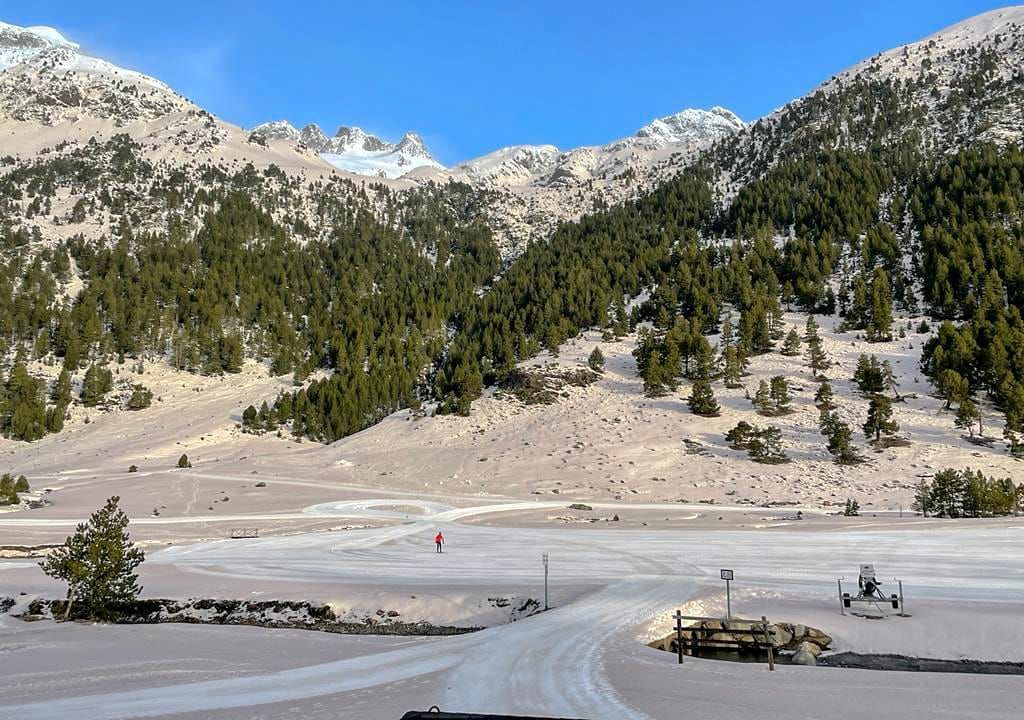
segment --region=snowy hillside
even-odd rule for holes
[[[79,46],[69,41],[55,29],[43,26],[29,27],[25,28],[0,22],[0,70],[25,62],[45,52],[58,48],[63,48],[76,51]]]

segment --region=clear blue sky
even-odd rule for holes
[[[689,107],[727,106],[747,120],[762,116],[864,57],[925,36],[959,20],[1008,3],[979,0],[857,0],[849,2],[733,0],[619,2],[563,0],[357,2],[192,0],[152,3],[145,0],[3,0],[0,19],[20,25],[52,25],[93,54],[155,76],[224,119],[246,126],[284,117],[299,125],[316,121],[331,135],[339,124],[355,124],[394,140],[407,128],[421,133],[437,158],[448,164],[515,143],[552,143],[564,148],[604,142],[629,134],[653,118]]]

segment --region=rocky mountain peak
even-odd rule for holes
[[[46,26],[22,27],[0,22],[0,70],[25,62],[45,52],[60,48],[76,51],[80,48],[76,43],[71,42],[55,29]]]
[[[107,120],[121,126],[140,120],[151,121],[175,112],[200,112],[199,108],[186,101],[161,82],[150,77],[85,54],[76,43],[70,41],[55,29],[42,26],[26,28],[0,22],[0,116],[50,126],[66,121],[75,122],[85,117]]]
[[[675,114],[656,119],[636,132],[636,137],[648,139],[663,143],[680,143],[714,139],[735,133],[743,129],[745,125],[739,117],[727,109],[717,106],[709,110],[695,109],[686,109]]]

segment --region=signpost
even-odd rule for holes
[[[549,610],[548,595],[548,579],[549,557],[548,553],[546,551],[542,556],[544,568],[544,610]]]
[[[730,569],[721,569],[720,572],[721,579],[726,582],[727,596],[727,619],[731,619],[731,589],[730,584],[734,577],[734,572]]]

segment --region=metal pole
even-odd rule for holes
[[[837,579],[838,591],[841,610],[841,614],[845,617],[845,606],[843,600],[843,596],[841,582],[841,578]]]
[[[681,613],[677,611],[675,616],[676,622],[677,648],[678,664],[683,664],[683,653],[682,630],[682,618]]]
[[[900,613],[901,617],[906,615],[905,610],[904,599],[901,580],[897,580],[898,584],[899,593]]]
[[[544,609],[549,610],[548,593],[548,574],[549,558],[548,553],[543,553],[544,575]]]
[[[731,593],[730,582],[727,578],[726,582],[727,588],[727,617],[731,622]]]

